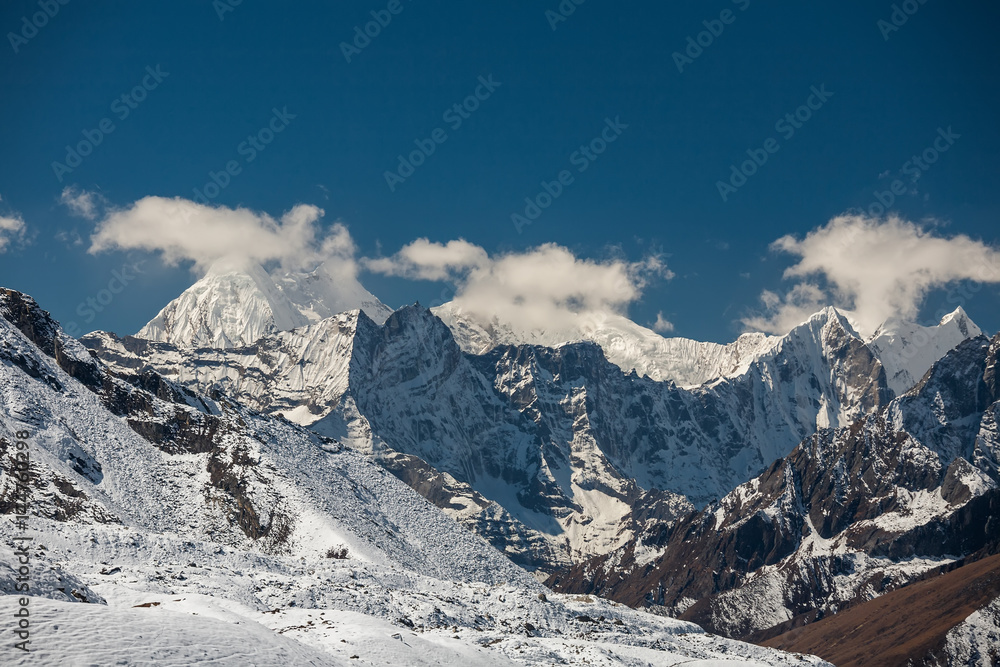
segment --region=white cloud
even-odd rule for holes
[[[59,230],[54,236],[55,239],[69,246],[78,246],[83,245],[83,240],[76,229],[70,230]]]
[[[525,251],[491,257],[480,247],[462,240],[441,244],[419,238],[391,257],[364,261],[368,269],[383,274],[454,282],[456,286],[455,306],[485,321],[497,320],[523,330],[571,328],[579,324],[582,316],[606,313],[624,314],[629,304],[639,299],[648,280],[654,277],[669,278],[673,276],[659,257],[650,257],[640,262],[628,262],[620,259],[601,261],[578,258],[561,245],[547,244]]]
[[[91,220],[97,219],[98,214],[98,206],[105,203],[103,198],[100,194],[79,189],[75,186],[68,186],[62,192],[60,198],[60,202],[69,208],[70,212],[74,215]]]
[[[761,297],[767,313],[743,320],[747,327],[782,334],[824,305],[835,305],[848,311],[863,333],[871,333],[886,319],[892,317],[915,320],[924,299],[929,291],[955,281],[1000,282],[1000,251],[964,235],[944,237],[894,216],[884,220],[846,214],[833,219],[824,226],[813,230],[800,240],[792,236],[781,237],[771,245],[773,249],[797,256],[799,261],[785,271],[785,277],[802,280],[784,298],[768,291]]]
[[[19,214],[13,213],[6,216],[0,214],[0,254],[5,253],[12,242],[24,240],[26,230],[26,226]]]
[[[217,262],[233,263],[252,262],[260,263],[279,262],[287,269],[307,268],[334,256],[353,272],[355,247],[347,230],[342,224],[336,224],[324,234],[317,223],[325,212],[317,206],[298,204],[277,220],[267,214],[246,209],[204,205],[181,198],[167,198],[150,196],[137,201],[127,208],[108,212],[100,222],[91,238],[90,253],[114,249],[130,249],[162,252],[165,263],[174,264],[183,260],[193,261],[195,270],[203,272]]]
[[[364,260],[366,267],[373,272],[422,280],[443,281],[451,279],[454,275],[466,272],[471,269],[484,266],[490,262],[485,249],[461,239],[450,241],[446,244],[431,242],[425,238],[420,238],[405,246],[391,257]]]
[[[665,318],[661,312],[659,312],[655,321],[652,327],[654,331],[663,334],[673,332],[675,328],[674,324]]]
[[[356,248],[346,227],[337,223],[324,232],[319,223],[324,211],[312,205],[297,205],[278,219],[257,211],[204,205],[180,198],[146,197],[123,209],[106,211],[91,237],[90,253],[116,249],[161,252],[165,262],[192,261],[196,270],[203,272],[214,264],[235,262],[278,263],[288,269],[309,268],[332,258],[326,265],[344,275],[356,276],[359,264],[376,273],[416,279],[452,282],[456,287],[455,305],[487,320],[495,318],[528,329],[548,329],[579,324],[582,316],[626,312],[629,305],[639,299],[648,280],[674,276],[657,255],[637,262],[615,259],[600,261],[578,258],[565,248],[551,243],[525,251],[490,257],[483,248],[461,239],[438,244],[423,237],[412,242],[390,257],[355,259]]]
[[[784,297],[768,289],[762,292],[760,299],[766,314],[752,316],[742,319],[743,323],[748,329],[776,334],[783,334],[805,321],[812,315],[831,303],[830,297],[814,283],[798,283]]]

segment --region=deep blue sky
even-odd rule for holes
[[[95,190],[120,207],[147,195],[189,196],[237,154],[237,144],[267,123],[273,107],[285,108],[297,118],[214,201],[280,214],[298,202],[317,204],[348,225],[362,253],[392,252],[420,235],[439,241],[462,237],[495,252],[557,241],[582,256],[602,258],[619,251],[636,260],[652,248],[665,252],[676,278],[649,287],[631,315],[646,325],[662,310],[681,336],[730,341],[763,289],[780,289],[790,258],[768,252],[768,243],[787,233],[803,234],[849,208],[869,206],[885,172],[895,173],[911,155],[931,145],[938,127],[952,126],[962,137],[893,208],[912,221],[931,217],[949,224],[943,229],[997,243],[997,169],[1000,159],[998,64],[1000,9],[995,3],[929,0],[886,41],[876,23],[893,12],[889,2],[770,3],[717,1],[616,3],[588,0],[553,32],[544,12],[558,8],[558,0],[463,3],[402,0],[404,10],[349,64],[338,46],[387,2],[377,0],[301,3],[242,2],[220,20],[212,2],[86,2],[72,0],[15,54],[7,36],[0,45],[0,215],[18,211],[28,225],[30,242],[0,255],[0,284],[31,293],[61,321],[75,320],[76,305],[108,284],[111,270],[142,256],[111,252],[95,256],[54,236],[74,229],[86,240],[94,224],[71,216],[57,201],[65,184]],[[88,328],[132,333],[195,279],[189,271],[146,262],[146,270]],[[606,117],[619,117],[630,127],[532,226],[517,234],[509,216],[568,164],[570,153],[599,134]],[[491,75],[503,85],[404,183],[391,193],[382,175],[411,144],[442,125],[443,111],[474,91],[478,76]],[[774,136],[782,148],[725,203],[714,185],[744,153]],[[434,301],[442,286],[364,275],[362,281],[389,305]],[[117,128],[61,183],[50,165],[106,116]],[[774,131],[775,121],[805,102],[811,86],[824,84],[835,95],[788,141]],[[671,56],[728,7],[737,18],[680,74]],[[114,117],[110,102],[142,81],[147,65],[170,74],[124,121]],[[1000,329],[995,284],[966,299],[965,308],[985,329]],[[37,2],[6,1],[0,9],[2,34],[21,30],[21,17],[39,11]],[[937,310],[938,292],[924,310]]]

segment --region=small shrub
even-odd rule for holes
[[[348,559],[348,549],[345,547],[330,547],[325,554],[327,558],[338,559]]]

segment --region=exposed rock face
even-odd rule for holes
[[[624,547],[552,577],[548,583],[557,590],[598,594],[633,605],[656,604],[725,635],[747,637],[783,623],[795,625],[828,615],[849,604],[898,587],[927,570],[987,547],[1000,539],[996,414],[1000,403],[993,378],[1000,342],[980,336],[964,342],[938,362],[916,387],[881,410],[861,418],[847,428],[821,430],[757,477],[708,507],[666,528],[649,527]]]

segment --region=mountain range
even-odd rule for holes
[[[243,347],[199,347],[95,332],[82,340],[102,358],[124,373],[152,369],[194,390],[216,387],[243,404],[289,420],[373,454],[520,563],[543,574],[621,545],[632,535],[632,510],[654,499],[667,519],[715,500],[756,475],[819,428],[844,426],[889,402],[892,396],[880,358],[888,359],[894,374],[924,374],[923,340],[897,334],[887,325],[871,344],[860,337],[843,314],[829,307],[783,337],[744,336],[730,347],[662,337],[658,374],[674,373],[687,379],[708,352],[727,361],[727,372],[695,386],[652,378],[609,361],[605,348],[590,339],[551,345],[493,343],[472,353],[468,326],[451,325],[420,306],[409,306],[394,313],[380,326],[359,308],[301,328],[269,334]],[[934,327],[922,329],[931,345],[942,347],[980,332],[960,309]],[[192,287],[203,305],[227,301],[229,288],[204,289],[213,277]],[[166,308],[168,325],[193,319],[183,308],[194,301],[186,293]],[[649,340],[658,335],[633,324],[621,327],[614,340]]]
[[[41,385],[82,383],[133,431],[97,451],[70,421],[45,474],[70,479],[87,499],[73,517],[61,517],[54,499],[46,520],[97,523],[97,515],[161,534],[185,525],[208,540],[247,552],[311,559],[342,548],[372,563],[387,563],[374,579],[399,570],[466,586],[508,583],[529,597],[547,586],[573,600],[602,598],[684,619],[730,638],[772,643],[807,624],[818,623],[938,572],[959,571],[997,551],[998,471],[996,357],[1000,339],[986,337],[960,307],[930,328],[891,319],[867,337],[858,332],[847,313],[827,307],[782,336],[747,333],[728,345],[664,337],[617,314],[581,316],[574,325],[551,331],[523,330],[514,322],[484,320],[451,303],[430,310],[414,304],[392,312],[351,277],[322,266],[310,272],[265,271],[261,266],[215,267],[132,337],[94,331],[75,343],[25,296],[9,291],[0,312],[22,333],[10,365],[32,380],[4,398],[16,407]],[[148,489],[179,492],[178,515],[155,511],[166,500]],[[115,468],[123,453],[151,447],[157,455],[130,455],[126,474]],[[211,505],[221,493],[224,513],[194,509],[192,497]],[[109,492],[118,479],[144,479],[127,492]],[[410,524],[426,513],[433,535]],[[121,499],[139,493],[149,505],[133,507]],[[320,470],[355,470],[339,481]],[[352,487],[355,505],[337,506]],[[935,660],[953,653],[935,643]],[[370,530],[387,526],[387,542]],[[46,419],[60,424],[62,407]],[[93,471],[114,471],[107,480]]]
[[[707,634],[697,626],[589,596],[565,596],[548,590],[479,537],[466,530],[366,456],[301,427],[242,406],[219,392],[194,393],[154,372],[119,375],[64,332],[28,295],[0,288],[0,511],[10,519],[30,508],[20,522],[0,521],[3,548],[0,608],[9,619],[27,605],[29,621],[20,625],[25,652],[6,646],[5,664],[141,664],[187,665],[204,662],[222,665],[542,665],[597,660],[613,665],[674,664],[733,659],[752,665],[828,664],[816,658],[759,647]]]

